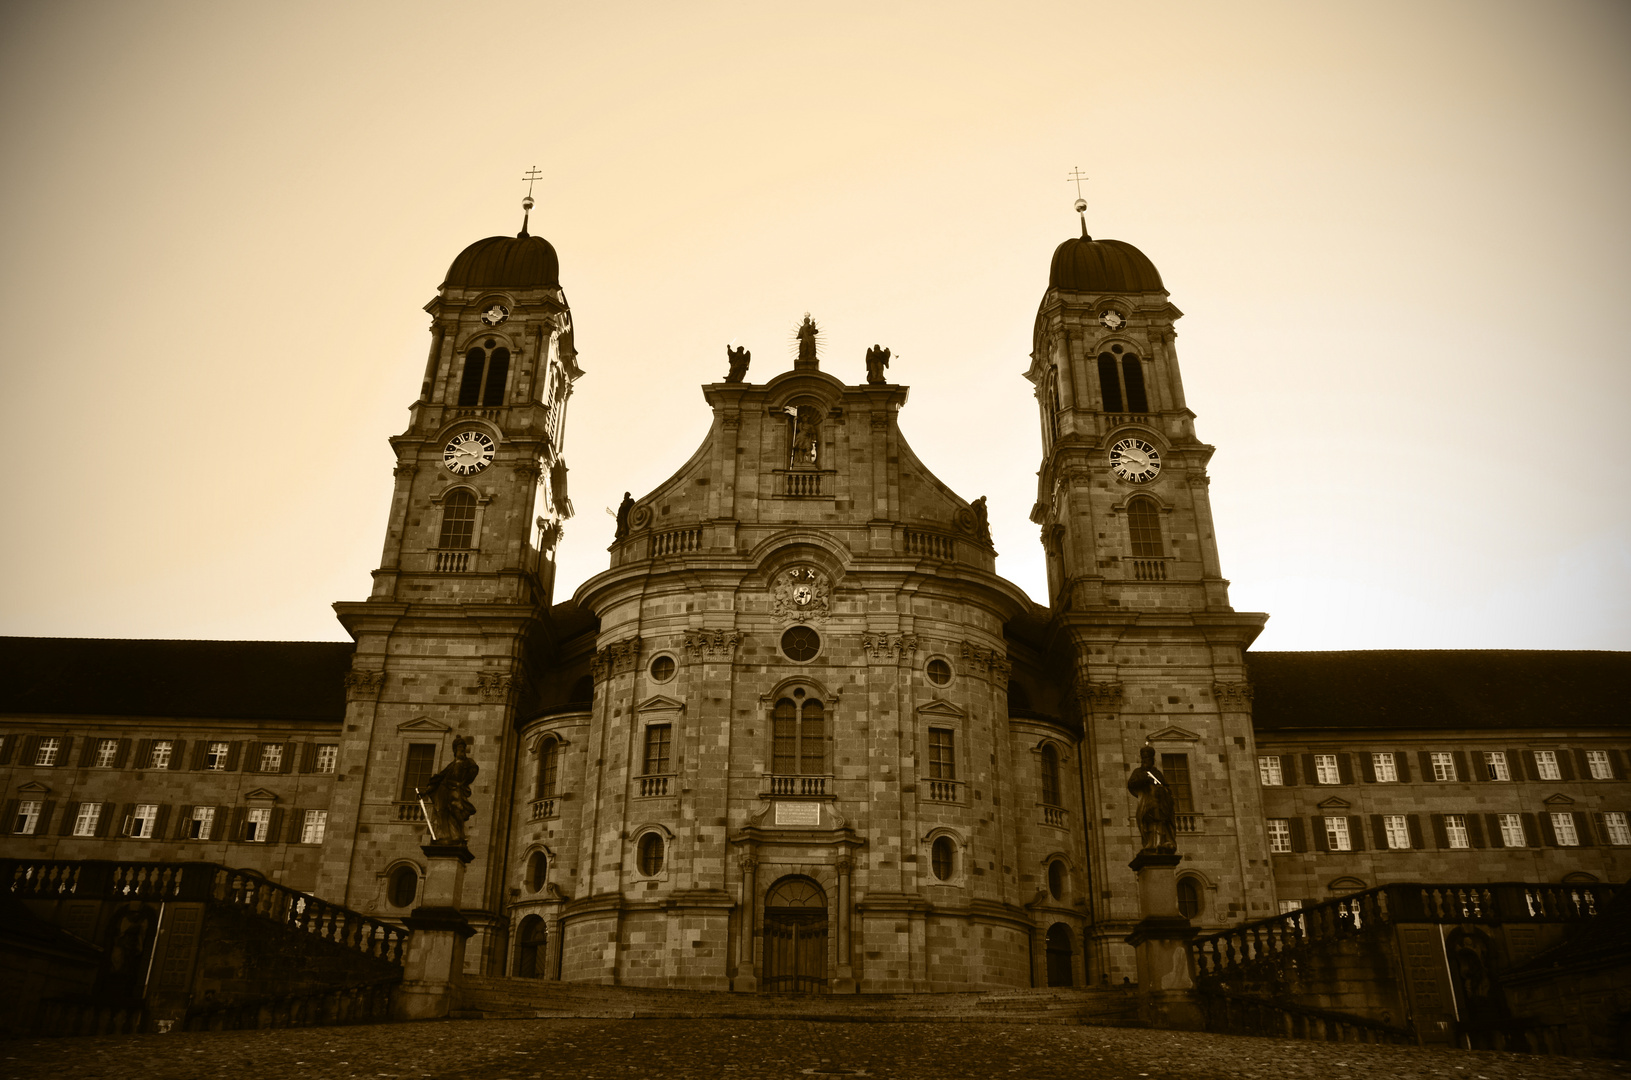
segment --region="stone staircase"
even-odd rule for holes
[[[617,986],[492,976],[467,976],[460,985],[460,1008],[452,1015],[465,1018],[742,1019],[769,1019],[844,1022],[942,1022],[1137,1026],[1137,997],[1134,989],[1019,989],[978,992],[905,994],[766,994]]]

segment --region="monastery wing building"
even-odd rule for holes
[[[460,907],[472,927],[466,970],[555,980],[740,991],[909,992],[1119,984],[1136,974],[1128,936],[1141,911],[1130,860],[1141,843],[1126,780],[1147,745],[1175,795],[1180,913],[1211,931],[1395,881],[1621,882],[1631,873],[1625,652],[1249,652],[1267,616],[1231,608],[1208,501],[1208,459],[1181,383],[1173,306],[1155,265],[1131,243],[1089,238],[1085,229],[1054,252],[1026,373],[1039,408],[1040,464],[1033,518],[1047,554],[1048,607],[997,575],[984,502],[952,491],[910,449],[897,424],[909,387],[890,381],[885,352],[868,355],[866,383],[851,386],[821,369],[818,325],[807,316],[789,369],[735,354],[724,378],[701,389],[712,419],[700,448],[655,490],[623,501],[608,567],[561,603],[554,596],[554,550],[569,515],[567,406],[580,370],[555,248],[536,235],[488,237],[458,254],[431,304],[431,356],[396,451],[390,519],[370,595],[335,607],[354,644],[0,639],[0,752],[6,873],[65,862],[215,863],[396,925],[422,904],[427,830],[417,790],[450,761],[458,737],[477,766]]]

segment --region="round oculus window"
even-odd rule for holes
[[[650,670],[651,678],[657,682],[666,682],[674,676],[676,669],[676,663],[672,656],[660,655],[651,661]]]
[[[925,669],[927,676],[931,682],[938,686],[944,686],[950,683],[952,676],[952,670],[950,664],[944,659],[935,658],[930,660]]]
[[[803,662],[813,659],[820,650],[820,637],[814,630],[806,626],[800,625],[791,627],[782,635],[780,644],[784,654],[794,661]]]
[[[537,892],[542,890],[547,882],[548,864],[546,856],[541,852],[533,852],[528,861],[526,882],[530,891]]]

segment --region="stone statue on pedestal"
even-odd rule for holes
[[[452,745],[454,760],[417,790],[434,843],[464,845],[467,839],[465,824],[475,812],[471,799],[471,783],[479,772],[479,767],[468,755],[468,741],[462,736],[457,736]]]
[[[727,344],[728,371],[724,381],[728,383],[743,383],[750,362],[751,355],[745,347],[733,348]]]
[[[1172,854],[1176,852],[1176,810],[1173,792],[1162,772],[1155,765],[1155,748],[1147,744],[1140,751],[1141,765],[1130,774],[1127,784],[1127,790],[1138,798],[1136,817],[1141,837],[1143,853]]]

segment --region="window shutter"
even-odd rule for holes
[[[36,826],[35,835],[40,836],[49,835],[48,831],[52,818],[53,812],[57,804],[57,800],[45,800],[42,805],[39,820]]]
[[[1366,847],[1364,839],[1364,819],[1359,816],[1349,816],[1348,821],[1351,847],[1352,851],[1364,851]]]
[[[233,772],[238,771],[242,755],[243,745],[242,741],[233,741],[229,745],[225,767],[225,771]]]
[[[1376,783],[1376,777],[1373,758],[1369,752],[1358,754],[1360,763],[1362,780],[1366,783]]]
[[[62,737],[61,749],[57,760],[59,765],[66,765],[71,759],[72,749],[75,741],[75,737],[71,736]]]
[[[1578,777],[1583,780],[1592,779],[1587,753],[1584,749],[1575,749],[1573,752],[1576,762],[1577,768],[1576,772]]]
[[[208,748],[208,739],[202,739],[194,741],[192,758],[189,768],[194,771],[202,771],[206,764],[206,756]]]
[[[1294,817],[1289,820],[1292,850],[1296,853],[1302,853],[1307,851],[1307,846],[1303,819]]]
[[[301,748],[300,773],[309,774],[315,770],[316,750],[316,744],[304,743]]]
[[[1595,841],[1588,813],[1574,810],[1573,815],[1580,846],[1585,847],[1595,846]]]
[[[1569,750],[1561,748],[1555,751],[1557,764],[1563,781],[1571,781],[1575,779],[1574,756]]]
[[[105,802],[102,806],[102,810],[99,816],[95,836],[104,838],[108,836],[110,831],[110,823],[114,813],[115,803]]]
[[[1469,843],[1473,849],[1482,849],[1486,847],[1481,817],[1477,814],[1467,814],[1465,818],[1469,835]]]
[[[168,770],[185,770],[185,759],[186,739],[177,738],[173,740],[172,754],[169,760]]]
[[[1498,849],[1506,847],[1504,836],[1500,827],[1499,814],[1488,814],[1484,816],[1489,847]]]
[[[1467,755],[1464,751],[1456,750],[1451,752],[1455,771],[1455,780],[1465,782],[1476,778],[1468,767]]]
[[[1526,770],[1526,764],[1523,760],[1523,751],[1514,748],[1506,751],[1509,773],[1512,781],[1522,781],[1526,779],[1533,779],[1532,771]]]
[[[4,806],[4,812],[3,831],[8,834],[16,833],[17,817],[21,801],[17,799],[9,799]],[[40,828],[37,823],[36,830]]]
[[[1374,814],[1370,816],[1374,847],[1378,850],[1386,850],[1388,846],[1388,841],[1382,814]]]
[[[1537,821],[1537,815],[1533,813],[1522,813],[1521,818],[1527,847],[1541,847],[1542,840]]]
[[[229,821],[230,825],[229,831],[221,839],[231,842],[243,842],[247,811],[246,807],[239,806],[232,809]],[[222,823],[218,816],[217,825]]]
[[[1443,814],[1435,813],[1429,815],[1436,846],[1439,850],[1448,849],[1449,843]]]
[[[122,769],[127,766],[132,748],[132,740],[128,738],[119,738],[113,764],[115,768]]]
[[[1596,836],[1599,841],[1605,845],[1611,844],[1611,839],[1607,830],[1604,814],[1600,812],[1595,812],[1590,815],[1596,831]]]
[[[93,765],[100,740],[96,738],[85,738],[78,765],[82,768],[89,767]]]
[[[1355,782],[1349,753],[1337,753],[1336,757],[1340,782],[1345,785],[1351,785]]]
[[[70,801],[65,804],[65,813],[58,831],[59,836],[67,836],[71,835],[73,828],[81,803],[77,801]]]
[[[190,839],[190,825],[193,808],[193,804],[182,804],[177,807],[176,825],[173,840],[184,841]]]
[[[1612,748],[1607,751],[1613,778],[1619,780],[1626,779],[1621,750]]]
[[[1313,835],[1314,849],[1319,852],[1325,852],[1329,850],[1329,838],[1323,817],[1316,816],[1311,819],[1311,830]]]
[[[1395,760],[1396,770],[1400,781],[1407,783],[1412,780],[1408,752],[1395,752],[1393,755]]]
[[[1314,755],[1305,753],[1302,757],[1303,774],[1307,783],[1312,784],[1318,784],[1318,777],[1314,762]]]
[[[135,760],[134,767],[139,770],[144,770],[149,766],[152,741],[151,739],[140,739],[135,746]]]
[[[1419,814],[1410,814],[1406,816],[1408,834],[1412,849],[1421,850],[1425,848],[1425,844]]]
[[[1541,812],[1538,817],[1544,844],[1549,847],[1559,847],[1550,812]]]
[[[166,832],[172,807],[168,804],[159,804],[153,835],[155,839],[166,839]]]
[[[232,833],[233,812],[234,808],[230,806],[217,806],[213,821],[210,838],[211,842],[230,842],[235,839]]]
[[[16,745],[20,736],[7,734],[8,735],[0,735],[0,765],[9,764]]]
[[[1296,755],[1281,755],[1283,786],[1297,786]]]
[[[23,738],[22,743],[22,750],[17,763],[21,766],[32,766],[36,758],[39,736],[35,735],[30,735]]]
[[[282,828],[285,811],[283,807],[273,807],[267,831],[266,842],[270,844],[276,844],[283,841]]]
[[[1426,751],[1418,751],[1418,759],[1420,766],[1423,782],[1434,782],[1436,778],[1433,770],[1430,752]]]
[[[281,760],[280,772],[287,774],[291,771],[294,765],[295,756],[299,748],[299,743],[291,741],[284,744]]]
[[[119,819],[121,824],[118,835],[123,836],[131,836],[133,813],[136,804],[128,803],[122,805]],[[107,812],[104,811],[104,818]]]

